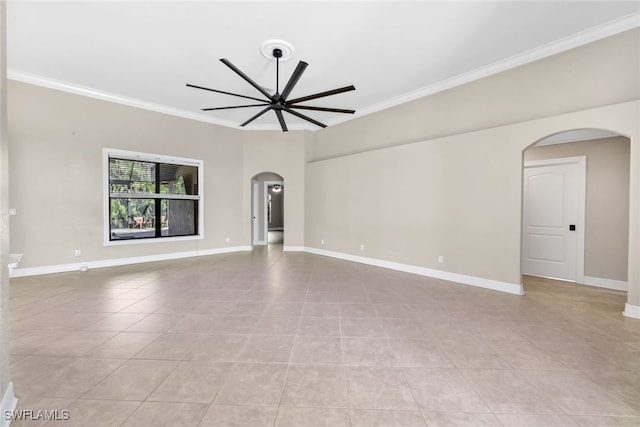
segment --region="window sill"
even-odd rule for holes
[[[170,242],[185,241],[189,241],[200,240],[204,239],[204,235],[198,235],[194,236],[186,236],[166,237],[135,239],[111,240],[104,240],[104,246],[121,246],[141,244],[166,243]]]

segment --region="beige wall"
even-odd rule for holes
[[[504,178],[519,174],[519,162],[510,163],[509,158],[520,158],[519,148],[508,141],[477,135],[464,135],[378,150],[309,164],[307,170],[307,194],[312,194],[307,203],[307,246],[512,283],[520,283],[516,276],[519,266],[519,254],[511,250],[512,236],[518,234],[519,201],[515,188],[520,184]],[[445,264],[437,264],[437,257],[444,256]],[[365,251],[359,250],[362,243]]]
[[[283,176],[288,190],[285,200],[286,245],[314,247],[410,264],[511,283],[520,283],[522,151],[535,141],[563,130],[590,128],[613,130],[630,138],[629,259],[640,260],[640,30],[633,30],[538,62],[317,132],[242,132],[14,82],[9,82],[10,204],[19,214],[11,219],[11,250],[24,253],[24,268],[251,244],[251,177],[267,170]],[[110,247],[103,246],[102,147],[205,159],[205,240]],[[0,98],[0,165],[1,265],[7,266],[7,196],[7,148],[5,112],[4,47],[1,51]],[[3,395],[9,383],[7,348],[8,279],[4,267],[0,276],[0,391]],[[640,263],[632,261],[628,267],[628,303],[640,308]],[[1,2],[2,41],[4,46],[4,6]],[[83,250],[82,258],[72,256],[77,247]],[[437,255],[444,255],[445,264],[437,264]],[[594,275],[603,267],[594,265]]]
[[[636,261],[640,259],[640,140],[640,103],[636,108],[636,114],[634,138],[632,138],[630,152],[630,187],[629,249],[629,267],[628,272],[629,288],[628,303],[636,307],[640,307],[640,264]],[[635,317],[640,317],[640,309],[638,309],[638,316]]]
[[[272,172],[282,176],[286,189],[286,196],[284,200],[284,212],[285,224],[284,245],[291,247],[304,246],[305,196],[305,143],[309,137],[307,131],[292,131],[285,133],[278,131],[269,132],[247,131],[243,133],[244,149],[244,187],[245,192],[244,203],[246,239],[250,242],[251,232],[251,178],[263,172]]]
[[[11,206],[17,209],[17,216],[11,217],[12,252],[24,253],[23,268],[122,258],[247,245],[243,229],[243,149],[240,131],[161,114],[11,81],[9,87],[10,154],[12,191]],[[203,240],[172,242],[153,242],[120,246],[103,246],[103,147],[191,158],[204,160],[204,205],[205,223]],[[82,257],[74,257],[74,249],[81,249]]]
[[[444,92],[316,132],[307,150],[306,205],[305,244],[310,247],[397,262],[515,284],[520,283],[522,167],[523,150],[546,136],[570,129],[595,128],[611,130],[630,137],[629,259],[640,259],[640,131],[640,29],[636,29]],[[628,269],[629,304],[640,305],[640,264],[631,262]],[[436,263],[439,255],[444,256],[444,264]]]
[[[13,82],[9,85],[12,203],[19,215],[11,219],[13,251],[25,253],[24,267],[175,252],[251,244],[251,177],[267,170],[280,174],[285,182],[286,245],[313,247],[399,262],[510,283],[520,283],[521,186],[523,150],[545,136],[565,130],[591,127],[611,130],[630,137],[630,259],[640,259],[640,60],[640,30],[634,30],[445,92],[313,133],[304,131],[287,132],[238,131]],[[119,247],[102,246],[102,147],[108,147],[205,159],[205,240],[193,242],[153,243]],[[630,304],[640,305],[640,265],[629,263]],[[72,255],[75,248],[81,248],[84,256],[79,260]],[[445,256],[444,264],[437,264],[437,255]]]
[[[440,137],[496,127],[606,105],[633,100],[640,98],[640,61],[637,56],[640,49],[640,29],[635,29],[553,56],[449,90],[386,110],[365,116],[316,132],[315,142],[309,150],[309,160],[326,159],[346,154],[397,145],[434,139]]]
[[[0,8],[0,402],[3,398],[10,383],[9,364],[9,291],[9,275],[7,267],[9,260],[9,173],[8,143],[7,130],[7,90],[6,67],[6,3],[1,1]],[[0,409],[13,409],[1,407]]]
[[[520,282],[520,269],[522,152],[531,143],[562,130],[595,127],[613,130],[628,135],[637,143],[637,124],[640,101],[636,101],[553,117],[361,153],[307,164],[307,191],[308,196],[306,214],[306,246],[386,260],[516,284]],[[444,264],[437,264],[438,255],[444,256]],[[365,244],[365,252],[360,251],[360,244]]]
[[[11,217],[12,252],[25,253],[21,268],[50,266],[133,257],[207,250],[251,244],[251,177],[266,170],[280,174],[288,184],[283,213],[287,219],[286,245],[300,246],[304,244],[304,163],[306,131],[284,133],[278,132],[243,131],[166,115],[17,82],[11,80],[9,84],[12,197],[10,206],[17,209],[17,216]],[[204,160],[204,240],[138,243],[133,245],[103,246],[103,151],[105,147],[110,148],[184,157]],[[74,249],[81,249],[82,257],[74,257]]]
[[[300,246],[304,245],[304,160],[306,132],[257,132],[226,128],[12,81],[9,86],[12,181],[11,207],[16,208],[18,215],[11,218],[12,252],[24,253],[21,268],[51,266],[141,256],[150,256],[192,251],[203,251],[251,244],[251,177],[267,170],[280,174],[288,184],[284,208],[287,221],[287,245]],[[104,246],[103,241],[103,147],[204,160],[204,240],[138,243],[133,245]],[[74,249],[81,249],[82,257],[74,257]]]
[[[585,155],[587,162],[586,187],[585,228],[585,276],[623,281],[627,280],[629,234],[629,139],[624,137],[611,138],[535,147],[525,150],[524,160],[529,161]]]

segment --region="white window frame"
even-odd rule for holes
[[[148,153],[138,152],[107,148],[103,148],[103,242],[104,246],[116,246],[138,244],[151,244],[155,243],[196,240],[204,239],[204,161],[202,160]],[[110,213],[109,158],[111,157],[122,159],[184,165],[187,166],[194,166],[198,168],[198,229],[198,234],[187,236],[161,237],[137,239],[110,240],[110,226],[111,218]],[[126,193],[127,197],[135,197],[139,195],[148,198],[149,194]],[[175,195],[171,198],[197,199],[193,196],[186,196],[182,197]]]

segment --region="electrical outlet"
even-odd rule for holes
[[[360,250],[363,251],[364,251],[364,244],[361,244],[360,246]]]
[[[226,243],[229,243],[230,242],[230,238],[228,236],[226,239]]]
[[[324,239],[321,240],[321,245],[324,245],[325,243]]]
[[[9,215],[13,216],[17,215],[17,209],[15,208],[10,208],[9,211]]]
[[[438,255],[438,263],[442,263],[440,264],[444,263],[444,258],[441,254],[439,257]]]
[[[82,256],[81,255],[81,251],[80,249],[76,249],[74,253],[76,257]]]

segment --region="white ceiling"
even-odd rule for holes
[[[182,116],[235,127],[259,111],[258,107],[203,113],[200,108],[254,103],[243,99],[185,87],[189,83],[260,98],[261,94],[218,60],[225,57],[264,87],[275,89],[275,64],[260,53],[262,41],[279,38],[292,44],[295,50],[293,58],[280,64],[280,85],[282,89],[300,59],[309,64],[289,99],[353,84],[357,90],[316,100],[307,104],[357,110],[356,116],[370,113],[510,68],[626,30],[640,26],[640,1],[339,1],[137,1],[44,1],[8,0],[7,5],[8,68],[10,78]],[[308,115],[329,125],[355,117],[342,114],[304,111]],[[245,129],[280,129],[275,115],[270,111]],[[290,129],[317,128],[295,117],[285,114]]]

